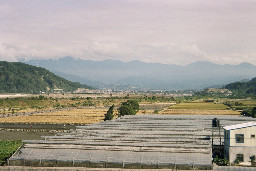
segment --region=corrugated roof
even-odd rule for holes
[[[254,126],[256,126],[256,122],[249,122],[245,123],[239,124],[228,126],[222,127],[226,130],[230,130],[244,128]]]

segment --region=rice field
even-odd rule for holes
[[[160,112],[159,113],[159,114],[168,115],[240,115],[240,112],[231,110],[203,110],[187,109],[166,109],[168,110],[164,110]]]
[[[232,110],[227,106],[221,103],[207,102],[192,102],[188,103],[180,103],[176,105],[171,106],[167,109],[159,112],[159,114],[168,115],[237,115],[241,114],[237,111],[234,111]]]
[[[23,116],[17,116],[2,118],[0,118],[0,122],[3,123],[3,122],[10,123],[63,123],[84,124],[88,124],[95,123],[103,121],[104,117],[104,115],[107,111],[107,109],[90,109],[86,108],[88,109],[72,109],[65,111],[61,111],[41,113],[34,114]]]
[[[100,122],[104,120],[104,115],[107,111],[108,108],[100,109],[102,108],[84,108],[82,109],[70,109],[62,111],[57,111],[51,112],[43,111],[39,113],[27,115],[22,115],[7,117],[0,118],[0,123],[44,123],[75,124],[89,124],[96,123]],[[150,114],[175,115],[237,115],[241,114],[237,111],[231,110],[228,106],[221,103],[207,102],[191,102],[189,103],[181,103],[177,104],[171,103],[160,103],[144,104],[140,104],[141,110],[138,111],[137,115]],[[117,110],[114,112],[117,113]]]
[[[186,109],[203,110],[225,110],[230,109],[230,108],[222,103],[206,102],[192,102],[188,103],[180,103],[176,105],[170,106],[169,109]]]

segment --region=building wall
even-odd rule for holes
[[[230,163],[234,163],[234,162],[236,158],[237,154],[243,154],[244,162],[248,162],[252,161],[250,159],[250,157],[254,155],[256,156],[256,148],[254,147],[229,147],[229,161]]]
[[[252,139],[251,135],[255,135],[256,136],[256,126],[252,126],[252,127],[241,128],[239,129],[230,130],[230,137],[229,135],[230,141],[230,146],[255,146],[256,148],[256,137],[254,137]],[[244,143],[237,143],[236,140],[236,134],[244,134]]]

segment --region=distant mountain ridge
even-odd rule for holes
[[[96,61],[77,59],[70,57],[64,57],[64,58],[45,60],[31,60],[27,61],[21,60],[23,62],[33,65],[37,64],[42,67],[46,68],[55,73],[73,81],[78,81],[84,83],[86,82],[93,86],[117,89],[124,89],[147,90],[151,89],[172,90],[197,89],[202,89],[206,87],[210,87],[213,85],[223,85],[245,79],[250,79],[256,76],[256,68],[254,65],[247,63],[242,63],[238,65],[220,65],[205,61],[201,61],[190,64],[186,66],[171,65],[156,63],[146,63],[138,61],[125,62],[114,60]]]
[[[34,93],[38,94],[41,90],[41,92],[46,92],[55,89],[62,89],[65,91],[72,91],[77,89],[78,88],[90,88],[89,86],[83,85],[79,83],[72,82],[58,76],[43,68],[33,66],[19,62],[10,62],[0,61],[0,93]]]

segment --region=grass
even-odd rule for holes
[[[14,140],[10,141],[0,141],[0,165],[4,165],[7,161],[8,158],[11,157],[11,156],[22,144],[20,140]]]

